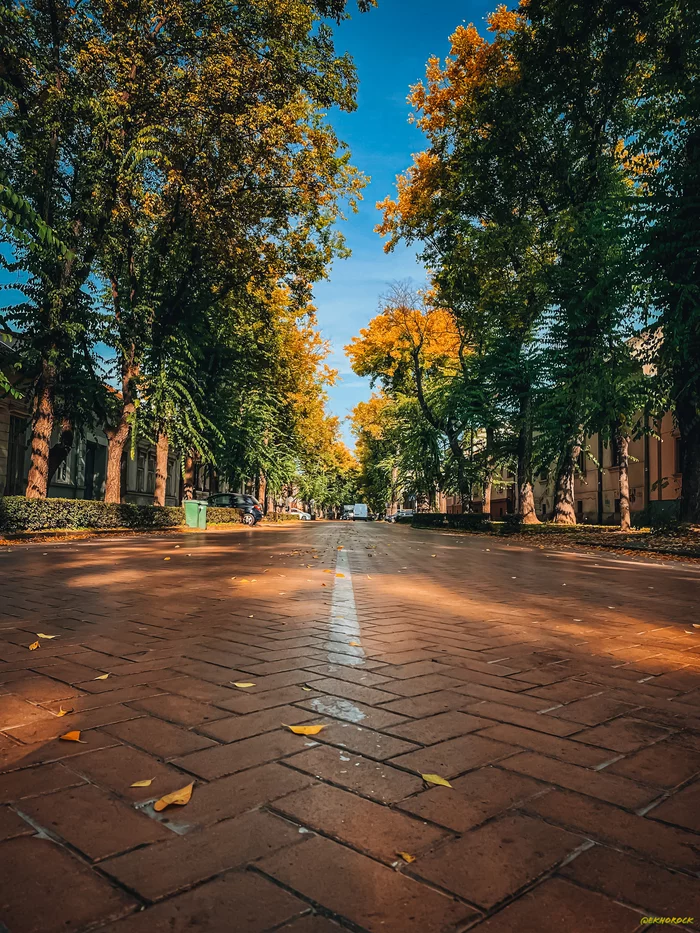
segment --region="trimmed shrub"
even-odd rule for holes
[[[438,527],[445,526],[449,519],[451,517],[443,513],[415,513],[412,517],[412,523],[414,527]]]
[[[264,517],[263,521],[268,522],[273,522],[296,521],[301,520],[297,514],[292,514],[285,512],[269,512]]]
[[[523,526],[520,515],[516,513],[514,514],[505,514],[500,520],[501,524],[500,531],[503,534],[516,533],[521,531],[526,526]],[[539,526],[531,526],[534,527],[541,527]]]
[[[413,523],[413,518],[416,516],[397,516],[395,519],[395,523],[401,524],[405,524],[409,525]]]
[[[207,524],[238,523],[242,521],[243,510],[235,508],[221,507],[207,507]]]
[[[460,514],[449,514],[446,516],[447,524],[450,528],[463,530],[489,532],[493,530],[489,514],[483,513],[464,513]]]
[[[29,499],[19,496],[7,496],[0,499],[0,532],[40,531],[54,529],[152,529],[176,527],[184,524],[184,512],[182,507],[161,507],[146,505],[111,503],[95,500],[51,498],[43,499]]]

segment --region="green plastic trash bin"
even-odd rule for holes
[[[207,503],[199,501],[198,503],[198,516],[197,527],[200,529],[206,529],[207,525]]]
[[[195,528],[206,529],[206,518],[207,504],[197,500],[186,500],[184,503],[185,519],[185,523],[187,527]]]

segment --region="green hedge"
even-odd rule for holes
[[[274,512],[272,511],[267,513],[263,520],[268,522],[300,521],[299,516],[295,514],[291,514],[284,512]]]
[[[423,528],[434,528],[447,527],[451,528],[478,531],[485,531],[492,530],[490,518],[486,513],[464,513],[460,514],[446,513],[415,513],[411,520],[412,526]]]
[[[474,531],[491,531],[493,528],[489,515],[484,513],[464,513],[460,514],[449,514],[446,516],[447,524],[450,528]]]
[[[7,496],[0,499],[0,532],[39,531],[53,529],[114,529],[118,528],[151,529],[176,527],[184,524],[184,510],[180,507],[160,507],[145,505],[107,503],[95,500],[51,498],[43,499],[29,499],[19,496]]]
[[[221,507],[207,507],[207,524],[240,523],[242,520],[243,510],[235,508]]]
[[[425,528],[434,527],[441,527],[446,525],[446,521],[448,516],[443,513],[415,513],[412,517],[412,523],[414,527],[421,527]]]

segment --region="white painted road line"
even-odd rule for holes
[[[347,644],[352,641],[360,642],[361,634],[356,609],[352,579],[348,556],[346,550],[338,550],[335,573],[342,573],[343,577],[335,576],[330,614],[330,626],[331,638],[328,645],[328,659],[330,663],[341,663],[353,665],[360,665],[364,662],[365,654],[361,647],[346,648],[341,655],[336,649],[338,642]]]

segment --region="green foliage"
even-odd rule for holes
[[[262,521],[269,523],[281,523],[289,521],[300,521],[299,516],[295,514],[290,514],[285,512],[269,511]]]
[[[184,510],[180,507],[162,507],[108,503],[92,500],[51,498],[43,499],[28,499],[18,496],[0,497],[0,532],[40,531],[54,529],[152,529],[176,527],[184,524]]]
[[[235,508],[211,507],[207,507],[207,525],[239,523],[242,521],[243,511]]]

